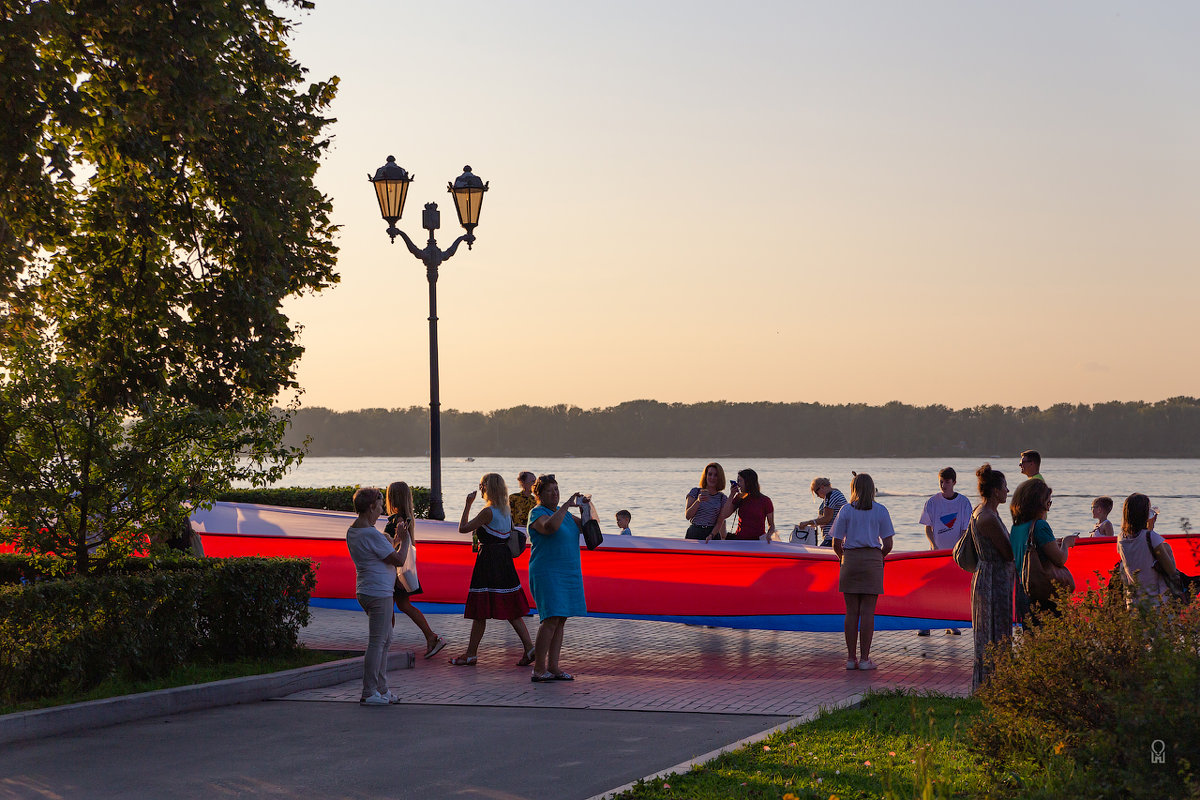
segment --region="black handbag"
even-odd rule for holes
[[[588,519],[583,525],[583,534],[585,543],[588,550],[595,550],[603,543],[603,536],[598,522],[594,519]]]

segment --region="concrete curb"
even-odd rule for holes
[[[821,707],[814,711],[791,719],[778,725],[720,748],[613,789],[608,790],[586,800],[608,800],[632,789],[639,783],[675,775],[685,774],[695,766],[709,762],[721,755],[761,741],[776,733],[810,721],[826,711],[854,708],[860,705],[866,692],[861,692],[851,696],[843,702]]]
[[[363,674],[363,656],[280,672],[235,678],[207,683],[16,713],[0,716],[0,744],[31,740],[88,729],[104,727],[130,721],[236,704],[253,702],[360,679]]]

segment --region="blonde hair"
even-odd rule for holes
[[[480,481],[484,498],[489,506],[493,506],[507,510],[509,506],[508,491],[503,477],[497,473],[487,473],[482,476]]]
[[[831,481],[826,477],[818,477],[813,479],[810,485],[810,493],[816,495],[819,489],[824,486],[831,486]]]
[[[851,482],[850,504],[860,510],[872,510],[876,489],[873,480],[868,473],[857,473]]]
[[[718,476],[718,491],[723,491],[726,483],[725,473],[722,466],[716,462],[711,462],[705,466],[701,474],[699,485],[699,489],[707,489],[707,473],[710,468],[715,468]]]
[[[385,505],[388,517],[400,513],[411,531],[415,525],[414,506],[411,490],[408,484],[402,481],[392,482],[387,488]]]

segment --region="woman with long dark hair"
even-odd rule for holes
[[[858,472],[852,479],[850,501],[841,508],[831,527],[834,550],[841,562],[838,589],[843,593],[846,609],[844,630],[848,656],[845,669],[874,670],[876,666],[869,656],[873,638],[875,610],[878,596],[884,593],[884,558],[892,550],[894,529],[889,513],[885,507],[875,501],[875,485],[870,475]]]
[[[1126,594],[1127,605],[1131,607],[1141,599],[1156,607],[1169,596],[1169,588],[1155,567],[1156,562],[1168,575],[1177,571],[1171,546],[1161,536],[1153,530],[1157,515],[1151,513],[1150,499],[1144,494],[1134,493],[1127,498],[1123,507],[1122,524],[1117,544],[1120,561],[1120,575],[1128,590]]]
[[[384,533],[400,543],[396,548],[402,559],[406,558],[409,547],[416,551],[414,506],[410,487],[406,482],[396,481],[387,487],[385,508],[388,518]],[[423,592],[419,584],[410,590],[398,576],[395,584],[394,599],[396,607],[414,622],[425,636],[427,647],[423,657],[429,659],[443,649],[446,643],[444,639],[433,631],[423,613],[414,606],[410,598]]]
[[[731,487],[731,492],[716,520],[717,528],[730,516],[737,512],[737,524],[733,535],[727,538],[747,540],[769,539],[776,531],[773,504],[770,498],[762,493],[757,473],[752,469],[744,469],[738,472],[738,479]]]
[[[973,536],[978,558],[978,565],[971,582],[972,628],[974,651],[972,691],[977,690],[989,677],[989,665],[984,658],[988,644],[1009,640],[1012,634],[1013,616],[1013,597],[1015,573],[1012,548],[1008,531],[997,509],[1008,499],[1009,493],[1005,475],[985,463],[976,472],[981,503],[974,508],[967,535]]]

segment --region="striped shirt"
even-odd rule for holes
[[[827,508],[832,509],[833,515],[830,522],[821,526],[825,537],[828,539],[833,522],[837,517],[838,512],[847,502],[846,498],[840,490],[831,487],[829,492],[822,502],[819,508],[819,513],[824,511]]]
[[[711,496],[701,504],[691,520],[691,524],[704,527],[715,525],[717,517],[727,498],[723,491]],[[687,496],[689,502],[693,501],[700,495],[700,487],[692,487]]]

